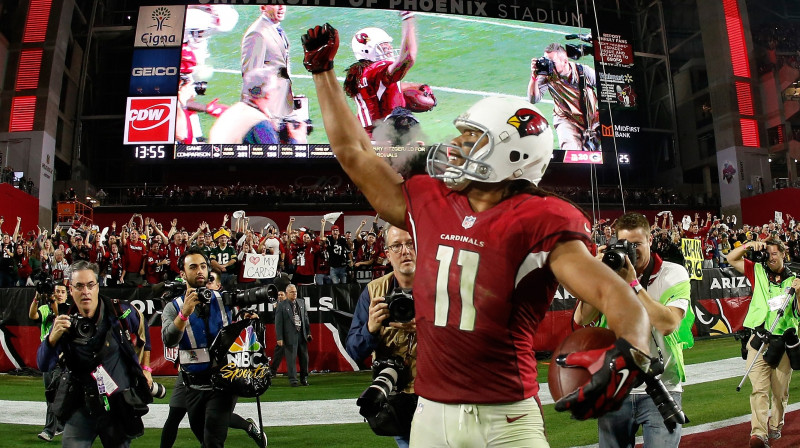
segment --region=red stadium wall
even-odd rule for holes
[[[794,188],[786,188],[742,199],[741,201],[743,222],[752,225],[761,225],[775,219],[775,211],[782,211],[784,218],[787,213],[796,218],[800,216],[800,189]]]
[[[16,217],[21,217],[20,233],[24,234],[31,230],[35,231],[39,222],[39,203],[38,199],[18,189],[7,183],[0,183],[0,215],[4,217],[4,222],[2,226],[2,231],[6,233],[13,234],[16,224]]]

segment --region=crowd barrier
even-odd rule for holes
[[[344,285],[312,286],[298,286],[298,293],[308,303],[313,339],[309,346],[309,370],[322,371],[357,371],[365,365],[350,358],[344,348],[352,314],[364,285],[356,283]],[[740,330],[750,301],[751,287],[745,277],[731,268],[721,269],[703,269],[703,280],[692,280],[692,304],[696,317],[694,331],[697,336],[711,336],[729,334]],[[35,294],[34,287],[0,289],[0,373],[23,368],[36,368],[36,354],[40,340],[40,328],[38,323],[29,319],[28,311]],[[101,294],[114,298],[128,300],[144,314],[150,325],[151,347],[151,365],[156,375],[171,375],[176,373],[174,365],[164,359],[164,349],[161,337],[161,312],[163,304],[159,297],[154,297],[149,287],[141,288],[101,288]],[[548,352],[554,350],[563,338],[573,330],[572,315],[576,299],[559,286],[549,311],[538,325],[533,347],[538,352]],[[259,313],[266,324],[267,354],[271,356],[275,344],[273,304],[260,305]],[[285,372],[285,363],[279,368],[279,372]]]

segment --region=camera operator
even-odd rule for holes
[[[53,412],[64,424],[63,447],[89,447],[99,435],[104,447],[128,447],[131,439],[142,435],[144,430],[141,418],[147,411],[147,404],[151,402],[150,381],[144,370],[149,362],[150,347],[147,324],[132,305],[100,296],[97,264],[80,260],[69,267],[70,288],[75,302],[67,314],[58,315],[49,334],[42,342],[36,358],[41,371],[52,371],[58,362],[62,362],[66,371],[60,376],[58,389],[55,394]]]
[[[531,77],[528,87],[528,96],[533,104],[541,101],[545,92],[549,92],[553,100],[553,125],[558,137],[560,149],[578,151],[582,150],[595,151],[600,149],[598,137],[599,119],[595,89],[596,83],[596,75],[594,69],[586,65],[570,61],[564,47],[557,43],[552,43],[544,49],[544,57],[531,60]]]
[[[187,413],[186,396],[186,385],[179,370],[169,403],[169,413],[167,419],[164,423],[161,436],[160,448],[172,448],[176,439],[180,422]],[[245,419],[237,414],[232,412],[229,427],[243,430],[253,439],[257,446],[263,448],[267,446],[267,437],[252,418]],[[217,270],[211,269],[205,286],[209,289],[215,291],[221,291],[221,272]],[[196,250],[202,250],[197,247]]]
[[[416,267],[416,253],[411,235],[400,228],[390,226],[386,232],[386,254],[393,269],[392,272],[370,282],[364,289],[358,301],[346,342],[347,353],[355,360],[363,360],[372,353],[374,362],[397,357],[403,359],[405,370],[410,378],[405,388],[390,396],[389,402],[402,425],[403,433],[394,437],[399,447],[407,447],[409,443],[410,425],[417,402],[417,396],[414,392],[414,379],[416,372],[416,324],[414,320],[405,323],[395,322],[385,323],[390,317],[390,312],[384,297],[397,288],[412,289]]]
[[[54,284],[52,278],[46,278],[37,284],[37,291],[29,310],[29,318],[41,323],[41,332],[40,341],[44,340],[52,328],[54,319],[59,315],[59,307],[63,313],[68,297],[66,284]],[[44,428],[38,435],[39,439],[49,442],[58,434],[63,431],[63,425],[56,419],[52,407],[52,400],[47,400],[46,422]],[[59,367],[52,370],[43,372],[44,389],[49,388],[54,379],[58,377],[62,371]],[[41,291],[39,285],[44,285],[48,279],[53,287],[53,293]],[[49,288],[47,285],[42,287]]]
[[[681,382],[685,380],[683,349],[693,346],[691,331],[695,314],[691,311],[690,279],[685,267],[661,259],[657,254],[651,252],[652,237],[648,220],[640,213],[627,213],[617,220],[615,226],[619,241],[614,245],[600,247],[598,256],[630,284],[646,311],[653,327],[651,331],[651,353],[658,355],[665,368],[661,380],[676,404],[680,407],[682,389]],[[678,447],[680,441],[682,421],[674,421],[674,430],[670,431],[664,423],[665,417],[659,410],[660,403],[648,395],[645,383],[632,391],[619,410],[601,416],[598,420],[599,444],[601,448],[622,447],[634,447],[637,428],[642,425],[645,446]],[[593,307],[585,302],[579,301],[574,317],[577,324],[585,325],[600,317],[600,326],[605,326],[605,318]]]
[[[753,388],[750,395],[751,417],[750,447],[769,447],[769,439],[780,439],[785,410],[788,402],[789,386],[794,362],[789,363],[794,354],[791,347],[797,345],[798,307],[794,296],[786,305],[792,305],[783,315],[779,314],[785,295],[790,287],[796,290],[800,287],[800,280],[784,263],[786,249],[784,243],[776,238],[764,241],[751,241],[731,251],[727,257],[728,263],[739,272],[745,275],[752,286],[752,297],[743,325],[754,333],[746,346],[747,354],[747,365],[754,365],[748,375]],[[763,357],[755,358],[762,343],[769,343]],[[755,262],[744,257],[748,252],[759,260]],[[771,327],[777,318],[777,324],[771,334],[764,328]],[[772,396],[770,405],[770,391]]]
[[[223,303],[221,295],[216,291],[206,289],[208,277],[210,273],[208,260],[198,248],[194,247],[184,251],[179,260],[180,276],[186,283],[186,292],[164,307],[162,315],[162,338],[166,347],[179,347],[180,374],[187,387],[185,391],[185,402],[192,431],[205,448],[224,447],[231,418],[238,396],[214,389],[211,383],[211,360],[208,348],[222,328],[231,323],[232,309]],[[203,288],[204,296],[198,295],[198,288]],[[204,297],[205,293],[210,297],[207,301]]]

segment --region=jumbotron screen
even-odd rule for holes
[[[395,51],[401,50],[405,23],[399,11],[353,8],[286,6],[280,18],[274,10],[278,7],[251,5],[199,5],[186,7],[182,34],[183,46],[159,50],[163,62],[155,68],[134,58],[128,116],[158,121],[162,116],[154,116],[153,107],[142,108],[130,105],[130,101],[172,95],[174,146],[150,140],[133,141],[127,137],[134,127],[127,123],[125,144],[137,144],[134,150],[136,158],[230,159],[332,158],[311,76],[303,67],[303,51],[300,39],[309,27],[329,23],[339,31],[340,45],[333,69],[342,83],[350,66],[357,62],[351,43],[380,38],[385,31]],[[564,70],[572,70],[586,87],[584,95],[573,94],[573,106],[559,106],[546,87],[535,104],[550,123],[572,119],[589,123],[590,132],[568,134],[555,130],[553,145],[554,149],[573,149],[586,154],[574,160],[589,163],[600,155],[600,137],[587,135],[598,125],[594,58],[589,28],[535,22],[448,14],[416,13],[413,19],[417,48],[414,64],[400,80],[401,90],[421,90],[425,99],[435,98],[437,104],[428,111],[393,111],[388,118],[375,113],[363,120],[377,149],[390,157],[392,151],[424,150],[426,146],[451,140],[456,134],[453,119],[483,97],[495,94],[529,99],[533,75],[543,81],[559,70],[559,65],[542,58],[547,48],[564,48]],[[288,50],[288,68],[277,73],[260,60],[265,51],[277,54]],[[134,84],[147,78],[144,74],[161,77],[166,84],[177,82],[177,89],[169,85],[148,89]],[[359,96],[347,98],[354,115],[368,115],[358,107]],[[248,43],[247,34],[258,31],[263,37],[260,44]],[[140,13],[139,21],[153,19],[156,12]],[[269,40],[271,32],[275,41],[267,44],[268,49],[253,48]],[[286,101],[286,76],[291,82],[291,94]],[[285,43],[274,37],[277,23]],[[558,50],[548,53],[549,59],[556,61]],[[138,52],[155,52],[154,48],[141,48]],[[266,120],[267,124],[256,128],[254,123]],[[558,139],[575,139],[568,145]],[[139,39],[158,40],[150,36]],[[563,153],[554,158],[564,160]],[[572,20],[579,14],[568,14]]]

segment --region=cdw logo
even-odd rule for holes
[[[124,144],[157,143],[163,143],[170,144],[174,142],[176,97],[129,97],[127,102]]]

